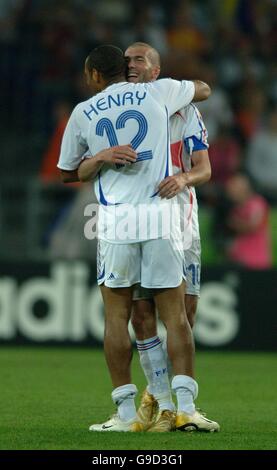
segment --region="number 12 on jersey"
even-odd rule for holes
[[[111,147],[120,145],[117,138],[116,131],[124,128],[126,123],[129,119],[133,119],[137,121],[138,125],[138,132],[133,138],[130,143],[135,151],[143,141],[147,135],[148,125],[147,121],[145,117],[141,112],[134,110],[128,110],[119,115],[116,121],[115,128],[111,120],[107,118],[103,118],[99,120],[96,126],[96,135],[103,136],[105,131]],[[138,152],[136,162],[147,160],[149,160],[153,158],[152,150],[146,150],[144,151]],[[119,167],[124,165],[116,165]]]

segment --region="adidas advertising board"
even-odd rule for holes
[[[80,345],[101,345],[103,340],[104,324],[104,311],[100,291],[96,283],[96,268],[83,261],[73,262],[60,261],[49,264],[32,263],[28,264],[3,264],[0,280],[0,343]],[[268,305],[277,305],[277,295],[275,287],[277,283],[277,271],[257,272],[228,270],[224,268],[203,269],[200,296],[194,333],[198,349],[263,350],[273,350],[275,343],[273,331],[275,320],[274,309],[267,309],[267,315],[260,315],[266,298]],[[164,328],[160,325],[159,335],[164,336]],[[134,336],[130,325],[130,333],[134,340]]]

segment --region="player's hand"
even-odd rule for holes
[[[162,199],[163,198],[169,199],[174,197],[179,193],[183,191],[186,186],[187,182],[187,180],[186,173],[182,173],[180,174],[166,177],[158,186],[159,195]]]
[[[136,162],[137,156],[136,152],[132,148],[130,144],[126,145],[121,145],[109,148],[99,152],[98,157],[104,162],[111,165],[128,165]]]

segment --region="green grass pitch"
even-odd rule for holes
[[[197,352],[196,368],[200,391],[197,405],[207,412],[207,416],[218,421],[221,425],[221,432],[217,434],[191,433],[176,432],[159,434],[143,433],[92,433],[88,431],[89,425],[95,422],[102,422],[114,411],[110,396],[111,386],[102,351],[91,349],[25,348],[1,347],[0,352],[1,376],[0,383],[1,395],[0,449],[32,449],[44,449],[133,450],[196,450],[277,449],[277,414],[276,409],[277,363],[275,354],[249,353]],[[141,392],[144,387],[144,379],[139,367],[138,358],[135,353],[133,365],[133,379]]]

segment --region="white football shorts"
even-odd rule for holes
[[[201,265],[201,243],[199,239],[194,239],[190,248],[191,249],[184,251],[185,259],[186,287],[186,294],[192,295],[200,297],[200,287]]]
[[[186,294],[192,295],[200,297],[200,285],[201,263],[201,244],[199,239],[194,239],[191,248],[185,251],[184,271],[186,274]],[[153,293],[151,289],[147,289],[138,284],[134,289],[133,294],[133,300],[149,300],[153,298]]]
[[[129,287],[135,284],[141,284],[142,287],[150,289],[165,288],[173,288],[179,286],[185,278],[183,252],[177,249],[176,245],[172,240],[160,238],[137,243],[123,244],[114,244],[101,240],[98,241],[97,262],[97,281],[99,285],[103,284],[108,287],[114,288]]]

